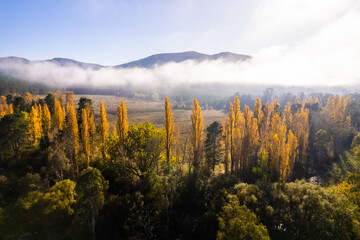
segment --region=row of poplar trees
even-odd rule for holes
[[[302,167],[306,164],[310,129],[309,118],[309,109],[305,107],[307,103],[312,104],[314,99],[310,98],[301,104],[297,99],[295,103],[300,107],[294,109],[291,103],[287,104],[282,111],[276,98],[272,103],[262,104],[260,98],[257,98],[253,111],[246,105],[240,111],[240,101],[236,95],[233,103],[230,103],[228,115],[222,119],[222,138],[221,143],[222,149],[221,170],[226,173],[231,173],[243,179],[249,178],[255,174],[263,180],[281,181],[286,182],[291,178],[295,164]],[[100,123],[97,130],[94,119],[94,112],[88,99],[80,99],[77,115],[73,100],[74,96],[73,92],[66,92],[65,99],[59,91],[54,94],[53,106],[34,104],[26,118],[29,124],[29,141],[34,144],[43,144],[50,141],[62,141],[65,145],[65,150],[73,164],[75,173],[79,174],[80,160],[84,158],[85,166],[88,167],[98,151],[97,139],[99,139],[102,157],[107,159],[107,154],[105,144],[109,134],[109,126],[103,101],[100,105]],[[191,118],[190,150],[191,155],[188,168],[197,171],[205,166],[204,147],[205,136],[201,109],[195,97]],[[165,97],[165,111],[163,133],[164,148],[163,150],[167,164],[177,155],[175,159],[179,159],[179,151],[173,151],[176,147],[174,139],[179,137],[177,128],[175,127],[173,115],[168,97]],[[351,120],[345,111],[350,99],[337,96],[334,99],[331,95],[323,111],[333,120],[334,124],[345,121],[350,127]],[[126,140],[129,126],[127,118],[127,109],[122,99],[117,111],[117,123],[112,134],[117,136],[119,153],[125,155],[124,145]],[[0,104],[1,116],[13,112],[12,105],[7,105],[5,100],[2,96]],[[27,94],[26,98],[30,99],[32,94]],[[318,98],[313,103],[319,103]]]

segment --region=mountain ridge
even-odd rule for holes
[[[194,51],[186,51],[188,52],[168,53],[164,53],[156,54],[140,59],[117,65],[111,66],[106,66],[94,63],[89,63],[77,61],[69,58],[62,58],[58,57],[46,60],[34,60],[34,61],[19,57],[12,56],[6,57],[0,57],[0,63],[21,63],[25,64],[36,63],[47,63],[45,62],[53,63],[61,67],[70,66],[77,66],[84,69],[91,69],[96,70],[107,67],[120,68],[132,68],[136,67],[141,68],[151,68],[155,66],[161,65],[172,62],[178,63],[183,62],[188,60],[199,61],[197,62],[206,61],[217,60],[221,59],[225,61],[245,61],[251,58],[251,56],[247,55],[238,54],[229,52],[221,52],[213,55],[205,54]]]

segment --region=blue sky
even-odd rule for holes
[[[176,52],[193,50],[211,54],[223,51],[229,51],[250,54],[254,51],[253,46],[247,45],[241,42],[241,34],[257,1],[229,0],[222,1],[216,0],[200,0],[196,1],[186,0],[157,0],[153,1],[143,0],[120,1],[112,0],[58,0],[54,1],[44,0],[0,0],[0,29],[1,33],[0,44],[0,56],[19,56],[35,60],[57,57],[64,57],[76,59],[80,61],[93,62],[111,65],[118,64],[162,52]]]

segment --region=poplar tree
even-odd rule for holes
[[[79,132],[77,119],[74,104],[73,102],[69,102],[68,106],[67,107],[67,126],[69,131],[71,144],[70,146],[72,153],[72,159],[75,163],[77,174],[79,171],[78,155],[79,147]]]
[[[50,132],[51,128],[51,116],[50,111],[47,104],[45,102],[42,112],[42,118],[43,128],[43,132],[45,137],[49,137]]]
[[[174,138],[173,136],[174,134],[174,125],[173,114],[171,110],[171,105],[169,101],[169,99],[166,95],[165,102],[165,115],[164,120],[165,120],[164,124],[165,132],[165,146],[167,163],[171,162],[170,161],[171,155],[171,149]]]
[[[259,135],[261,135],[262,130],[263,132],[264,124],[264,117],[265,117],[264,113],[262,109],[261,99],[258,97],[255,104],[254,109],[253,117],[257,119],[257,120]]]
[[[90,159],[90,138],[89,134],[88,115],[88,110],[85,108],[83,108],[82,111],[82,116],[81,114],[82,119],[81,132],[82,138],[83,148],[85,155],[86,162],[86,166],[89,167]]]
[[[41,137],[42,133],[41,122],[41,117],[39,113],[39,108],[35,105],[36,106],[32,106],[32,109],[29,116],[29,127],[30,141],[34,144],[36,144]]]
[[[109,126],[106,116],[107,115],[106,112],[103,102],[101,100],[100,107],[100,125],[101,143],[101,149],[103,157],[104,159],[105,157],[105,153],[103,145],[104,145],[106,137],[108,136]]]
[[[201,107],[200,107],[196,98],[194,98],[194,106],[192,110],[191,120],[192,122],[191,141],[194,157],[194,170],[198,170],[201,164],[203,156],[203,151],[204,133],[203,118],[201,112]]]
[[[87,110],[88,116],[87,114],[88,120],[89,131],[90,143],[90,159],[93,160],[95,152],[96,152],[97,148],[95,144],[96,132],[96,128],[94,120],[94,115],[92,111],[91,111],[89,107]]]
[[[127,109],[123,100],[121,100],[121,104],[117,111],[118,119],[117,124],[117,128],[119,139],[120,145],[124,144],[125,139],[127,135],[128,130],[127,113]]]
[[[229,108],[229,127],[228,125],[229,133],[229,139],[230,163],[231,161],[230,170],[232,174],[234,171],[234,151],[233,144],[234,140],[233,136],[234,132],[234,116],[233,109],[233,105],[230,101]]]
[[[55,127],[59,130],[57,131],[62,131],[64,126],[65,114],[65,112],[57,98],[55,98],[54,101],[54,107],[55,123]]]
[[[242,170],[243,164],[241,157],[242,145],[242,129],[244,129],[244,120],[242,115],[240,111],[240,101],[237,96],[235,96],[234,101],[233,107],[234,111],[234,117],[233,138],[233,145],[232,147],[233,151],[234,165],[235,169],[234,170],[236,174],[239,174],[240,170]]]
[[[310,129],[309,118],[309,109],[300,108],[293,116],[292,124],[291,128],[296,137],[298,141],[299,147],[299,155],[300,153],[299,159],[302,165],[304,166],[307,160],[307,152],[309,141],[309,133]]]

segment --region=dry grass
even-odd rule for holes
[[[123,99],[128,111],[128,121],[132,124],[137,124],[148,120],[157,127],[162,127],[164,120],[164,102],[155,102],[138,99],[131,99],[105,95],[75,95],[74,102],[76,105],[81,96],[92,100],[95,113],[95,117],[97,122],[99,121],[100,102],[103,101],[105,107],[107,112],[107,117],[111,128],[115,125],[117,118],[116,114],[118,106],[120,106],[121,99]],[[192,110],[173,109],[175,123],[179,128],[181,133],[184,134],[188,132],[191,122],[191,118]],[[204,127],[206,128],[211,122],[216,121],[220,122],[225,113],[219,110],[203,110],[202,113],[204,121]]]

